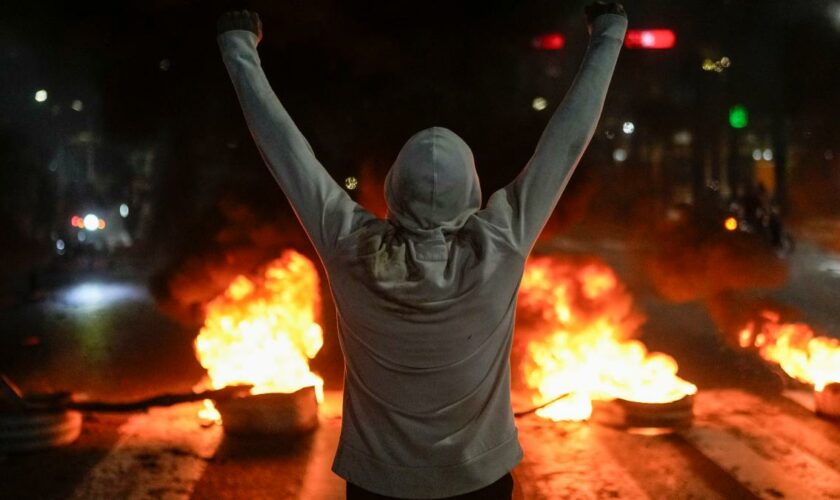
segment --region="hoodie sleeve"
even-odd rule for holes
[[[541,137],[533,155],[523,170],[512,183],[491,195],[482,217],[495,226],[508,233],[514,245],[525,253],[529,252],[556,205],[566,185],[595,131],[613,72],[623,41],[627,25],[626,17],[614,14],[605,14],[596,18],[593,24],[590,44],[576,77],[562,102],[554,113]]]
[[[256,36],[248,30],[234,30],[220,34],[217,39],[225,65],[234,86],[249,129],[264,160],[282,190],[288,199],[309,237],[322,257],[332,248],[339,238],[351,232],[363,222],[374,217],[352,200],[349,196],[332,178],[315,156],[310,146],[272,90],[262,68],[256,48]]]

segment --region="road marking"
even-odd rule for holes
[[[778,428],[785,423],[775,420],[780,410],[746,392],[732,390],[697,394],[695,427],[683,433],[683,437],[757,495],[764,497],[806,498],[810,499],[831,498],[840,498],[840,472],[810,452],[796,440],[785,439],[783,429]],[[800,434],[807,433],[801,423],[789,429]]]
[[[151,410],[147,413],[133,416],[118,429],[122,436],[107,456],[92,469],[70,497],[75,500],[106,499],[129,499],[134,500],[157,499],[173,500],[190,498],[195,484],[201,477],[207,465],[207,460],[212,458],[221,440],[222,426],[201,427],[197,414],[201,403],[195,403]]]
[[[540,419],[534,416],[529,416],[517,421],[520,442],[524,450],[524,458],[513,472],[521,498],[532,500],[564,498],[587,499],[611,498],[634,499],[647,499],[648,495],[639,486],[623,465],[616,462],[598,441],[596,424],[560,422],[556,423]]]

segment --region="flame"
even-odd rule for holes
[[[816,391],[822,391],[829,383],[840,383],[840,340],[817,335],[806,323],[782,323],[779,313],[769,310],[764,310],[759,321],[750,321],[739,333],[739,344],[745,348],[756,348],[763,358],[777,364],[791,377],[804,383],[813,385]]]
[[[236,277],[223,293],[208,303],[205,322],[194,344],[197,359],[207,371],[212,389],[234,384],[253,384],[252,394],[275,392],[291,393],[308,386],[314,386],[319,403],[323,401],[323,380],[310,371],[308,361],[313,358],[323,345],[323,330],[315,320],[320,300],[318,274],[312,262],[299,253],[289,250],[266,266],[262,276],[252,279],[241,275]],[[219,420],[211,402],[207,401],[200,415],[211,420]]]
[[[525,382],[534,392],[532,399],[536,405],[552,400],[564,394],[568,396],[537,411],[537,415],[554,420],[587,420],[592,412],[591,401],[620,398],[637,402],[660,403],[674,401],[696,392],[697,387],[677,376],[678,366],[675,360],[666,354],[648,351],[643,343],[634,339],[642,320],[634,310],[632,298],[609,267],[599,262],[580,265],[548,257],[529,259],[520,289],[518,313],[522,319],[524,334],[532,339],[527,346],[528,357],[525,362]]]

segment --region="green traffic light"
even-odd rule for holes
[[[732,107],[729,112],[729,122],[731,127],[736,129],[740,129],[745,128],[748,124],[748,114],[747,110],[744,106],[739,104]]]

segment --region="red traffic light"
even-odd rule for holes
[[[668,49],[673,48],[676,42],[676,37],[674,31],[667,29],[652,29],[648,30],[628,30],[625,40],[625,47],[630,48],[655,49]]]
[[[553,32],[549,33],[543,34],[533,38],[532,43],[533,47],[539,50],[559,50],[563,48],[565,44],[565,38],[559,33]]]

